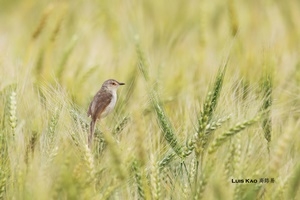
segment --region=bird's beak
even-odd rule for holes
[[[125,85],[125,83],[119,83],[119,85]]]

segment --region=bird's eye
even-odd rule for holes
[[[113,81],[112,85],[116,85],[115,81],[114,83]]]

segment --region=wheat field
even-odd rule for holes
[[[222,199],[250,200],[255,199],[280,200],[300,199],[299,187],[300,183],[300,87],[300,29],[298,23],[300,16],[300,3],[296,0],[282,1],[278,0],[254,1],[222,0],[209,1],[111,0],[65,1],[0,0],[0,155],[0,199],[27,200],[66,199]],[[89,103],[104,81],[111,77],[127,84],[118,90],[118,101],[112,114],[97,123],[94,145],[90,150],[87,145],[90,119],[86,116]]]

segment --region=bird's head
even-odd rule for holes
[[[106,80],[103,84],[102,87],[106,87],[108,89],[112,90],[116,90],[119,86],[124,85],[126,84],[124,83],[122,83],[117,81],[113,79],[108,79],[110,80]]]

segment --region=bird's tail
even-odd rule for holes
[[[95,121],[93,119],[90,124],[90,133],[88,137],[88,146],[91,148],[93,140],[94,134]]]

